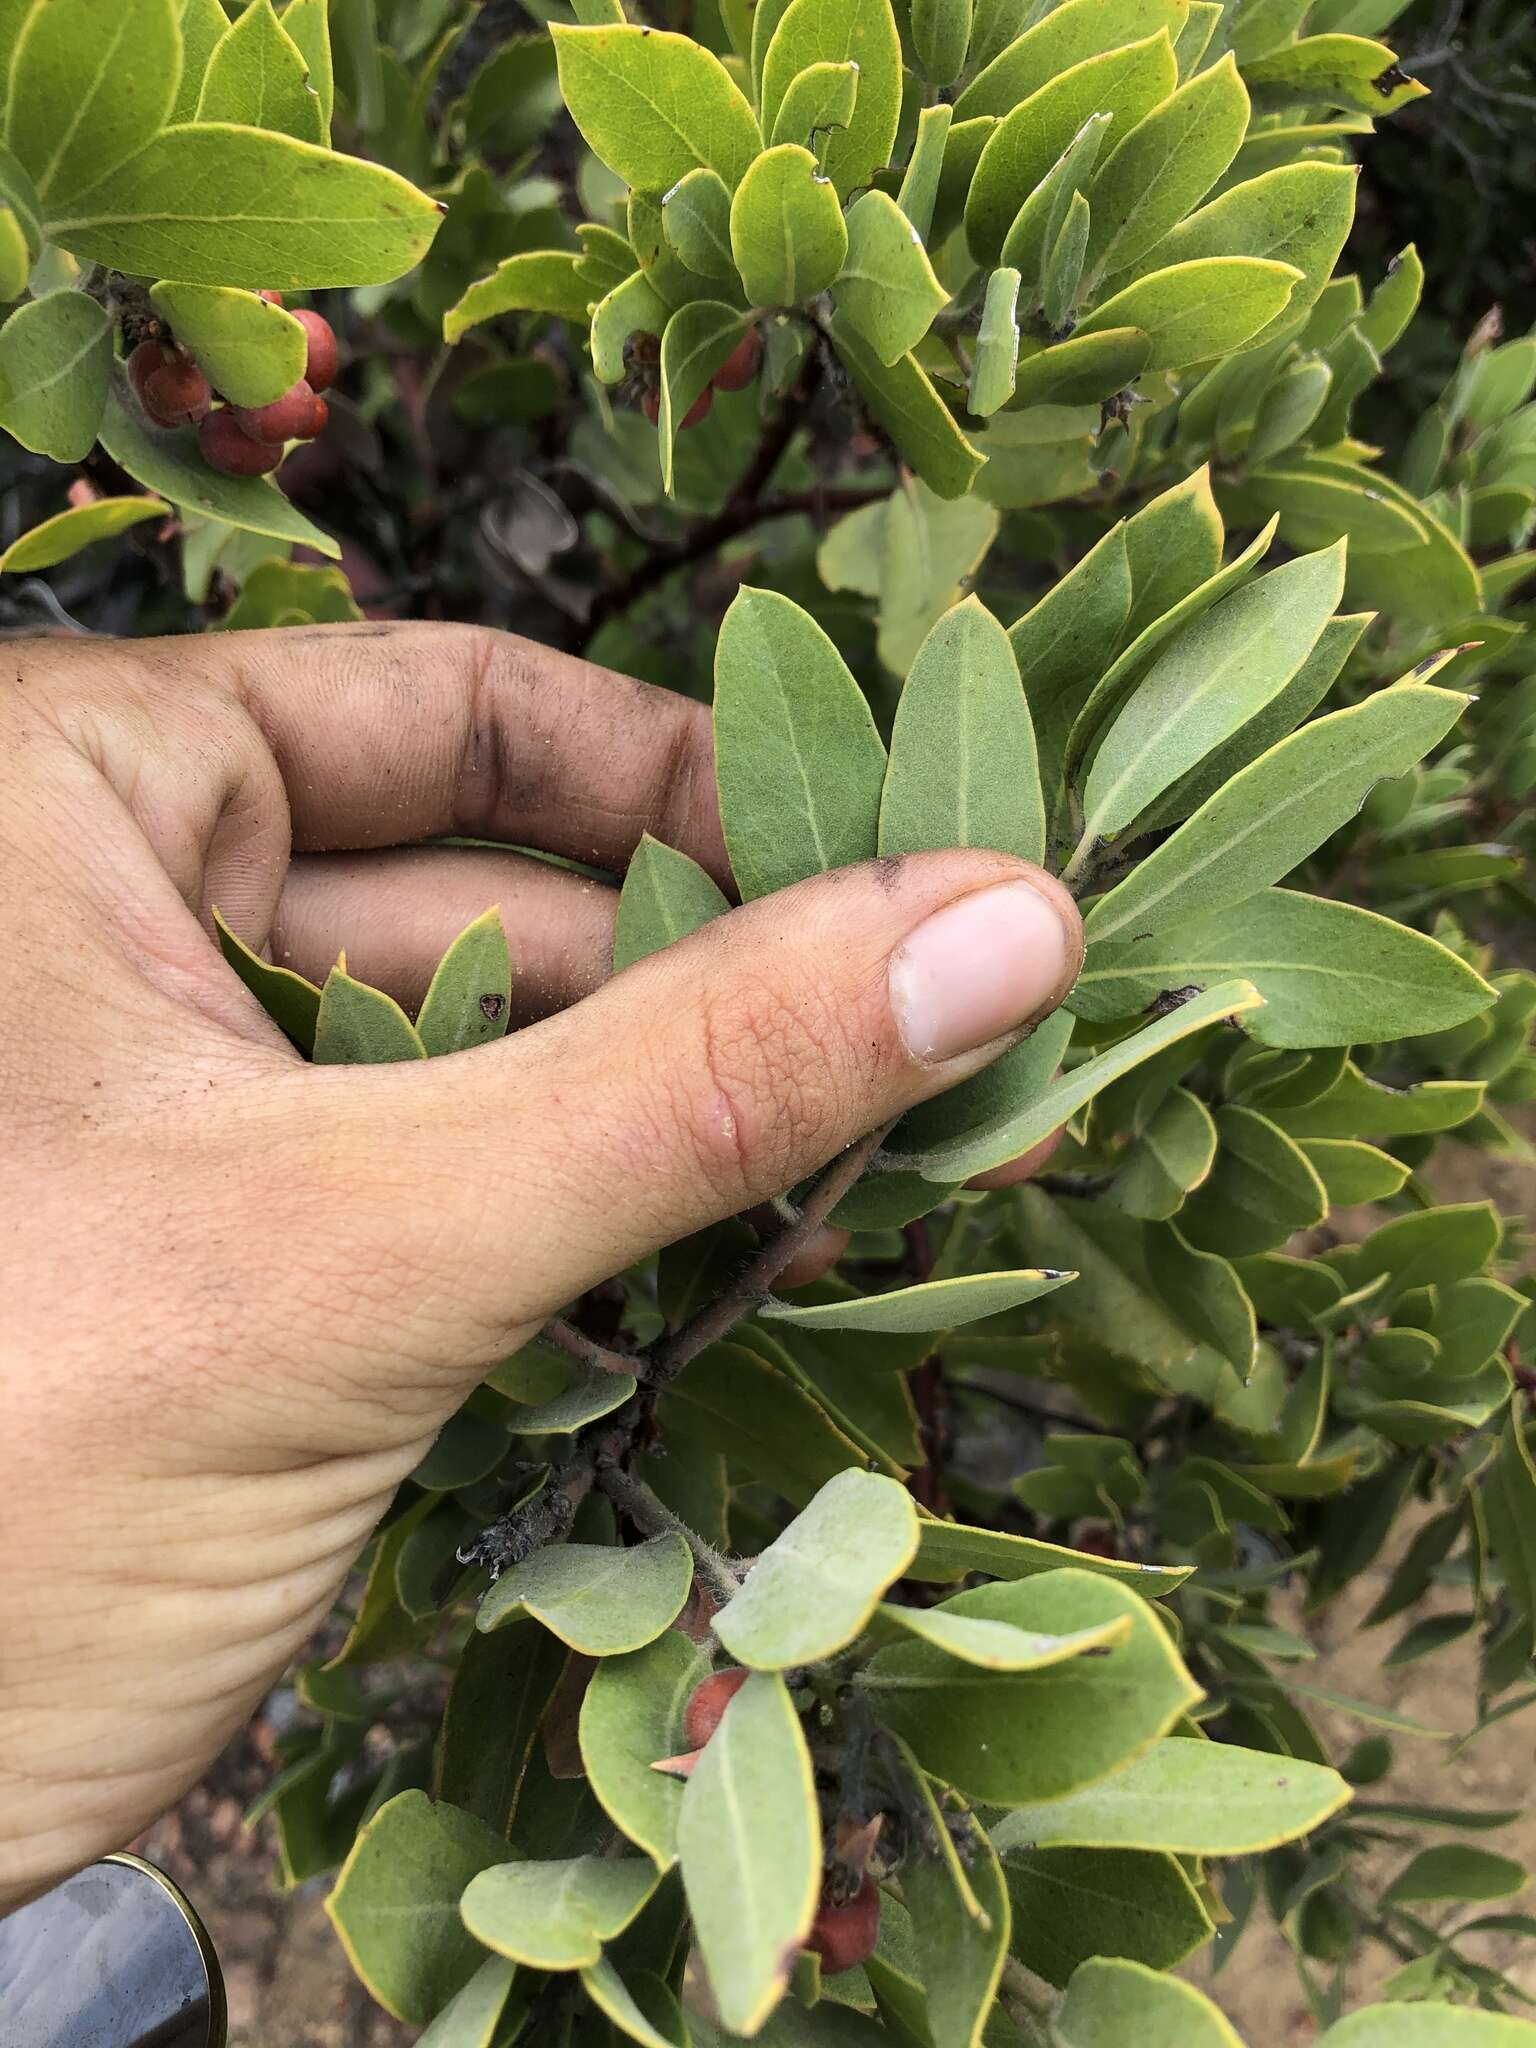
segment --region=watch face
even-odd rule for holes
[[[222,1977],[206,1932],[181,1894],[162,1874],[133,1856],[116,1856],[92,1866],[0,1921],[0,2041],[8,2048],[225,2048],[225,2008]]]

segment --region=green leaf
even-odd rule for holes
[[[856,332],[887,368],[917,346],[950,296],[937,278],[917,230],[888,195],[874,189],[861,195],[848,210],[846,253],[836,280],[835,301],[843,326]]]
[[[897,708],[879,815],[878,850],[882,855],[957,847],[989,848],[1038,862],[1044,859],[1045,823],[1033,727],[1009,637],[974,596],[943,614],[916,655]]]
[[[1017,311],[1021,279],[1018,269],[1002,268],[994,271],[988,280],[972,369],[967,408],[976,417],[987,417],[1001,408],[1014,394],[1020,339]]]
[[[340,966],[332,969],[323,985],[316,1019],[312,1056],[315,1064],[369,1064],[426,1058],[426,1050],[404,1010],[388,995],[354,979]]]
[[[1130,268],[1179,224],[1219,179],[1236,154],[1248,125],[1249,99],[1231,53],[1190,79],[1123,136],[1093,180],[1088,192],[1093,218],[1086,265],[1090,283]],[[1228,242],[1220,253],[1269,254]]]
[[[1064,1634],[1043,1632],[974,1614],[952,1612],[946,1604],[931,1608],[910,1608],[892,1604],[879,1607],[875,1632],[878,1640],[897,1636],[916,1637],[952,1660],[986,1670],[1016,1672],[1036,1670],[1125,1641],[1130,1632],[1129,1620],[1122,1614],[1089,1627]],[[1058,1558],[1074,1555],[1063,1551]]]
[[[809,1375],[793,1376],[784,1357],[773,1359],[742,1344],[713,1346],[675,1381],[661,1402],[660,1415],[665,1428],[680,1411],[689,1432],[796,1505],[804,1505],[823,1484],[849,1466],[868,1466],[868,1452],[842,1429],[810,1390]]]
[[[1426,94],[1430,88],[1402,73],[1390,48],[1366,38],[1337,34],[1307,36],[1243,66],[1249,83],[1263,104],[1325,106],[1355,109],[1379,118]]]
[[[921,108],[911,154],[897,196],[897,204],[926,242],[931,232],[953,110],[947,103]]]
[[[328,140],[328,127],[319,93],[309,86],[309,67],[294,41],[277,17],[270,0],[251,0],[212,51],[194,118],[201,122],[230,122],[285,133],[301,141],[322,144]]]
[[[1500,1216],[1491,1202],[1479,1201],[1434,1208],[1395,1218],[1379,1227],[1358,1247],[1347,1275],[1356,1287],[1383,1273],[1390,1278],[1384,1301],[1394,1301],[1420,1286],[1436,1286],[1477,1275],[1499,1249],[1502,1228]]]
[[[698,166],[714,169],[733,190],[761,148],[761,135],[750,105],[718,58],[686,36],[639,26],[566,27],[557,23],[550,27],[557,52],[561,93],[573,119],[596,156],[626,184],[658,197]]]
[[[832,642],[810,616],[778,592],[742,588],[724,618],[717,643],[714,716],[720,807],[725,839],[741,896],[748,901],[810,876],[876,855],[885,752],[865,699]]]
[[[780,103],[769,140],[773,148],[787,142],[814,149],[828,130],[848,128],[856,106],[859,81],[859,66],[853,62],[816,62],[795,75]]]
[[[1135,1594],[1097,1574],[1066,1569],[1013,1583],[982,1587],[951,1597],[942,1611],[1002,1621],[1043,1633],[1067,1635],[1125,1615],[1131,1621],[1128,1637],[1102,1654],[1079,1655],[1039,1670],[999,1674],[968,1665],[921,1641],[878,1651],[859,1682],[876,1698],[881,1721],[909,1742],[924,1766],[968,1797],[1003,1805],[1051,1800],[1106,1776],[1151,1746],[1201,1694],[1146,1606]]]
[[[930,83],[940,87],[952,84],[965,67],[972,26],[972,0],[911,0],[911,19],[913,42],[923,72]]]
[[[1094,941],[1070,1005],[1080,1016],[1109,1018],[1138,1012],[1168,989],[1200,988],[1237,975],[1252,981],[1265,1000],[1249,1028],[1262,1043],[1283,1047],[1311,1048],[1396,1039],[1451,1027],[1488,1008],[1495,993],[1465,962],[1430,938],[1354,905],[1271,888],[1216,912],[1155,930],[1120,943]]]
[[[1203,1100],[1181,1087],[1173,1087],[1154,1110],[1121,1163],[1106,1198],[1133,1216],[1161,1221],[1175,1214],[1189,1191],[1205,1181],[1214,1159],[1217,1141],[1214,1122]]]
[[[676,1779],[651,1768],[657,1760],[677,1755],[684,1747],[683,1712],[690,1695],[711,1668],[706,1654],[679,1631],[669,1630],[635,1653],[601,1660],[584,1696],[580,1716],[581,1756],[591,1788],[617,1827],[663,1870],[675,1863],[682,1784]]]
[[[273,133],[226,124],[193,124],[164,130],[127,162],[50,214],[51,237],[76,257],[151,277],[170,272],[185,282],[287,290],[389,283],[414,266],[427,251],[439,226],[439,206],[388,168]]]
[[[1523,2020],[1431,2002],[1409,2004],[1391,2003],[1356,2013],[1334,2024],[1319,2040],[1316,2048],[1534,2048],[1532,2023]]]
[[[322,993],[316,986],[292,970],[277,967],[262,959],[231,932],[216,905],[211,912],[222,956],[258,1000],[265,1011],[306,1055],[312,1052]]]
[[[1005,1856],[1014,1848],[1065,1846],[1160,1850],[1192,1856],[1227,1856],[1259,1853],[1306,1834],[1346,1804],[1351,1790],[1336,1771],[1301,1759],[1245,1749],[1229,1743],[1171,1736],[1106,1780],[1047,1805],[1021,1808],[1006,1815],[991,1832],[995,1847]]]
[[[663,1980],[652,1973],[632,1972],[627,1983],[612,1963],[606,1958],[580,1971],[580,1981],[591,1999],[625,2037],[641,2044],[641,2048],[689,2048],[691,2039],[676,1997]],[[666,2030],[654,2022],[641,2007],[640,1996]]]
[[[1211,489],[1209,465],[1205,463],[1184,480],[1153,498],[1125,522],[1125,537],[1134,599],[1125,627],[1126,653],[1114,666],[1137,661],[1155,641],[1150,638],[1151,629],[1189,622],[1191,601],[1198,601],[1203,609],[1205,595],[1221,573],[1225,534],[1222,519]],[[1246,549],[1232,566],[1263,558]]]
[[[710,167],[701,166],[689,172],[666,193],[661,203],[664,235],[681,262],[696,274],[711,279],[735,281],[736,267],[731,246],[732,195],[721,176]]]
[[[1266,574],[1228,596],[1177,636],[1138,684],[1099,747],[1084,788],[1084,844],[1119,833],[1172,782],[1240,728],[1284,687],[1304,662],[1343,592],[1343,553],[1336,549],[1298,559]]]
[[[215,519],[242,530],[306,546],[334,559],[341,552],[339,543],[299,512],[268,478],[230,477],[211,471],[201,457],[195,431],[189,428],[167,431],[153,429],[119,386],[113,385],[98,433],[102,447],[132,478],[169,501],[204,518]],[[3,362],[4,330],[0,330],[0,358]]]
[[[615,973],[688,935],[729,910],[730,903],[703,869],[688,857],[645,833],[629,864],[618,902],[612,965]]]
[[[468,1882],[509,1855],[505,1841],[471,1816],[450,1805],[431,1802],[421,1790],[408,1790],[393,1798],[363,1824],[325,1906],[356,1973],[379,2003],[395,2017],[423,2027],[467,1984],[484,1958],[476,1942],[457,1925],[458,1900]]]
[[[439,1733],[433,1795],[468,1811],[503,1839],[509,1832],[539,1727],[569,1661],[566,1646],[535,1621],[524,1620],[488,1636],[470,1633],[455,1671]]]
[[[953,1146],[936,1146],[915,1156],[912,1164],[927,1178],[943,1183],[962,1181],[1018,1157],[1047,1136],[1107,1084],[1171,1044],[1220,1017],[1241,1014],[1258,1007],[1263,1000],[1249,982],[1230,981],[1208,991],[1051,1082],[1030,1102],[975,1128]]]
[[[647,273],[638,269],[624,278],[592,310],[590,345],[594,371],[600,381],[610,386],[620,384],[629,372],[627,345],[636,332],[653,336],[659,341],[670,316],[667,306],[658,295]]]
[[[1328,1210],[1324,1186],[1297,1144],[1267,1118],[1236,1104],[1217,1109],[1216,1120],[1220,1144],[1211,1175],[1180,1211],[1180,1230],[1196,1247],[1232,1258],[1276,1249],[1296,1231],[1322,1222]]]
[[[464,1926],[478,1942],[520,1964],[537,1969],[564,1971],[590,1966],[600,1961],[604,1942],[619,1934],[633,1921],[656,1888],[660,1875],[650,1860],[586,1856],[565,1860],[526,1862],[501,1861],[472,1879],[459,1902]]]
[[[191,352],[215,389],[230,402],[243,407],[261,407],[280,397],[304,376],[308,349],[307,331],[290,313],[252,292],[229,288],[162,282],[151,287],[150,300],[174,332],[176,341]],[[254,7],[240,21],[257,17]]]
[[[1086,59],[1164,32],[1177,35],[1186,17],[1185,0],[1065,0],[1014,38],[972,79],[955,103],[957,119],[968,120],[981,115],[1004,116],[1059,75]]]
[[[1261,462],[1298,442],[1317,418],[1329,394],[1332,378],[1328,365],[1319,359],[1298,359],[1285,366],[1266,391],[1260,403],[1246,450],[1252,462]]]
[[[478,323],[514,312],[546,313],[580,323],[586,320],[592,294],[581,272],[582,258],[564,251],[535,251],[508,256],[491,275],[472,284],[443,317],[444,340],[452,344]]]
[[[521,1407],[508,1419],[515,1434],[567,1434],[622,1407],[634,1394],[638,1383],[631,1375],[600,1369],[574,1379],[568,1387],[546,1400]]]
[[[328,141],[334,109],[335,87],[329,16],[330,0],[289,0],[281,14],[281,24],[298,48],[309,70],[309,86],[319,98],[322,124],[321,141]],[[191,47],[188,25],[190,15],[209,0],[189,0],[183,12],[183,33],[191,63]],[[182,92],[185,96],[188,81],[184,72]],[[215,8],[219,0],[210,1]],[[182,118],[191,118],[190,111]]]
[[[1297,1138],[1334,1137],[1395,1137],[1452,1129],[1478,1113],[1483,1097],[1483,1083],[1438,1080],[1400,1088],[1376,1083],[1350,1063],[1338,1083],[1315,1102],[1276,1113],[1289,1134]]]
[[[1438,1285],[1429,1330],[1441,1347],[1438,1370],[1443,1377],[1463,1377],[1476,1373],[1505,1344],[1525,1306],[1525,1298],[1501,1282],[1487,1277],[1469,1277]]]
[[[1173,265],[1131,282],[1079,322],[1079,337],[1125,327],[1138,329],[1149,337],[1148,370],[1181,369],[1243,348],[1282,312],[1302,274],[1294,265],[1238,256],[1219,256]]]
[[[421,2048],[494,2048],[495,2033],[505,2009],[517,1968],[503,1958],[493,1957],[482,1964],[475,1974],[438,2015],[421,2039]]]
[[[1084,922],[1091,948],[1127,932],[1150,933],[1239,904],[1285,874],[1353,817],[1376,781],[1404,774],[1453,727],[1467,701],[1456,693],[1408,682],[1378,692],[1363,703],[1314,721],[1240,770],[1127,877],[1092,906]]]
[[[1052,2025],[1061,2048],[1113,2048],[1134,2038],[1138,2048],[1243,2048],[1240,2039],[1222,2014],[1199,1990],[1129,1960],[1098,1956],[1082,1963],[1073,1975],[1064,2002]]]
[[[1048,249],[1052,246],[1073,195],[1084,188],[1095,165],[1107,130],[1115,119],[1112,113],[1092,114],[1017,211],[1002,243],[1002,261],[1016,267],[1032,281],[1025,295],[1027,305],[1039,298],[1038,279]]]
[[[1140,271],[1223,255],[1265,258],[1297,267],[1304,275],[1271,330],[1261,330],[1248,344],[1254,348],[1293,324],[1315,302],[1341,254],[1353,220],[1357,179],[1353,165],[1304,162],[1282,166],[1233,186],[1173,228],[1139,262]]]
[[[847,127],[828,136],[823,159],[825,172],[845,201],[855,189],[872,183],[876,172],[886,167],[896,136],[901,100],[901,50],[890,0],[793,0],[772,32],[762,71],[761,109],[764,128],[775,129],[780,107],[798,75],[813,64],[854,62],[858,67],[858,97]]]
[[[97,541],[114,537],[136,524],[165,515],[169,509],[161,499],[145,496],[122,496],[102,499],[58,513],[18,537],[0,556],[0,573],[32,573],[69,559]]]
[[[941,1805],[931,1785],[914,1763],[908,1769],[926,1824],[921,1833],[917,1853],[908,1857],[902,1871],[903,1899],[912,1916],[917,1952],[927,1993],[927,2019],[932,2039],[955,2048],[980,2048],[1008,1951],[1012,1912],[1003,1873],[985,1833],[970,1813]]]
[[[917,1550],[918,1526],[910,1495],[895,1481],[877,1474],[847,1470],[829,1482],[759,1557],[748,1573],[740,1591],[716,1619],[715,1632],[723,1647],[737,1662],[756,1669],[782,1670],[828,1658],[861,1634],[885,1589],[902,1575]]]
[[[1176,66],[1166,29],[1121,48],[1103,49],[1051,77],[1021,103],[1013,106],[985,141],[965,203],[965,227],[970,250],[979,263],[996,262],[1023,198],[1039,185],[1093,114],[1110,113],[1120,133],[1137,123],[1175,89]],[[965,105],[970,95],[963,95],[964,118],[990,109]],[[1139,324],[1129,320],[1108,325]]]
[[[74,291],[60,290],[21,305],[0,327],[0,425],[26,448],[62,463],[77,463],[88,454],[97,437],[107,399],[112,357],[111,323],[104,309],[93,299]]]
[[[798,1717],[787,1689],[778,1674],[759,1672],[735,1694],[684,1789],[678,1835],[681,1865],[695,1935],[722,2020],[733,2032],[754,2034],[777,2002],[811,1922],[821,1881],[821,1836],[811,1764]]]
[[[1076,1278],[1072,1273],[1033,1271],[973,1273],[896,1289],[888,1293],[806,1306],[772,1303],[758,1311],[764,1318],[811,1328],[854,1329],[889,1333],[943,1332],[1033,1301]]]
[[[885,365],[857,332],[835,315],[831,330],[832,344],[876,421],[893,441],[902,457],[935,494],[944,499],[960,499],[970,490],[986,458],[965,438],[923,367],[910,354],[893,365]]]
[[[1068,733],[1084,698],[1105,669],[1105,652],[1119,643],[1130,612],[1132,590],[1125,522],[1120,522],[1101,539],[1008,630],[1017,660],[1042,756],[1042,784],[1053,787]]]
[[[1408,1166],[1383,1151],[1357,1140],[1326,1139],[1304,1142],[1301,1148],[1322,1179],[1331,1209],[1383,1201],[1399,1191],[1408,1176]]]
[[[1104,1558],[1009,1533],[927,1518],[921,1522],[919,1550],[907,1576],[920,1580],[944,1582],[978,1571],[1010,1582],[1070,1565],[1129,1585],[1148,1598],[1160,1598],[1176,1589],[1191,1573],[1193,1566],[1160,1566]]]
[[[669,319],[662,337],[660,364],[661,385],[658,430],[663,488],[670,495],[673,491],[676,435],[689,412],[748,329],[745,319],[735,308],[703,299],[679,308]]]
[[[429,1057],[490,1042],[504,1036],[508,1027],[512,969],[510,952],[499,909],[493,907],[467,927],[451,945],[436,969],[417,1017],[416,1029]]]
[[[1512,1859],[1466,1842],[1440,1844],[1418,1852],[1381,1895],[1383,1907],[1398,1907],[1441,1900],[1486,1901],[1513,1896],[1524,1888],[1529,1879],[1523,1866]]]
[[[182,49],[182,62],[173,103],[166,118],[171,123],[189,122],[194,118],[203,80],[214,49],[229,28],[229,18],[219,0],[177,0]]]
[[[868,509],[881,514],[874,591],[879,601],[878,651],[881,661],[897,676],[907,676],[925,639],[944,613],[960,600],[996,538],[1000,522],[996,509],[973,495],[952,500],[939,499],[918,477],[905,479],[884,503]]]
[[[692,1556],[682,1536],[670,1533],[629,1549],[609,1545],[568,1542],[538,1551],[506,1571],[485,1596],[476,1618],[476,1628],[486,1633],[527,1612],[572,1648],[592,1657],[612,1656],[643,1647],[669,1628],[684,1605],[692,1580]]]
[[[1013,1852],[1003,1865],[1013,1908],[1014,1952],[1034,1972],[1061,1987],[1085,1961],[1122,1956],[1158,1971],[1170,1969],[1211,1937],[1212,1924],[1190,1877],[1174,1857],[1152,1852],[1051,1849]]]
[[[271,557],[259,563],[246,577],[236,601],[218,624],[219,631],[261,630],[313,623],[331,624],[352,623],[363,618],[341,569],[303,566]]]
[[[849,249],[849,234],[834,185],[818,171],[815,158],[800,145],[782,144],[759,155],[741,180],[730,209],[731,252],[751,304],[762,307],[793,306],[815,298],[837,278]]]
[[[1245,1384],[1254,1370],[1258,1338],[1253,1305],[1231,1265],[1224,1259],[1189,1245],[1177,1227],[1172,1225],[1154,1235],[1150,1268],[1157,1290],[1182,1325],[1230,1363]]]
[[[105,18],[95,0],[52,0],[29,9],[10,60],[5,142],[32,176],[50,222],[84,189],[116,174],[161,127],[170,114],[180,67],[180,37],[174,0],[121,0]]]

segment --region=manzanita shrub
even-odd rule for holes
[[[339,1870],[331,1914],[363,1981],[434,2048],[759,2041],[781,2048],[1229,2048],[1237,2036],[1206,1995],[1168,1973],[1210,1943],[1226,1968],[1255,1913],[1280,1924],[1327,2048],[1503,2048],[1536,2041],[1480,1937],[1536,1935],[1506,1901],[1526,1874],[1480,1836],[1512,1818],[1441,1801],[1443,1743],[1536,1704],[1536,1467],[1522,1354],[1536,1328],[1516,1225],[1432,1191],[1439,1147],[1520,1148],[1536,976],[1505,962],[1504,937],[1528,913],[1536,680],[1520,598],[1536,501],[1536,340],[1481,325],[1448,389],[1401,449],[1362,442],[1351,415],[1414,314],[1423,277],[1411,247],[1371,288],[1336,272],[1372,123],[1424,91],[1376,37],[1402,9],[1383,0],[704,0],[622,12],[619,0],[287,0],[24,0],[0,8],[6,146],[0,165],[0,421],[22,449],[80,470],[66,503],[9,540],[0,568],[81,595],[87,546],[148,522],[145,621],[254,627],[359,616],[347,578],[291,553],[339,554],[429,613],[499,621],[713,697],[721,819],[741,899],[877,854],[991,846],[1047,864],[1084,906],[1088,960],[1066,1008],[987,1072],[785,1191],[776,1225],[731,1221],[614,1278],[501,1365],[444,1430],[372,1541],[328,1657],[301,1667],[271,1810],[290,1883]],[[449,951],[416,1018],[338,967],[318,989],[219,930],[226,957],[303,1054],[320,1063],[445,1057],[502,1035],[519,966],[490,910]],[[1368,1617],[1389,1671],[1452,1647],[1477,1673],[1457,1732],[1310,1684],[1304,1623],[1385,1554],[1394,1566]],[[617,895],[616,969],[728,912],[727,897],[680,851],[646,839]],[[333,536],[268,478],[289,444],[313,440],[356,491]],[[790,1298],[774,1289],[795,1247],[828,1217],[853,1233],[836,1272]],[[1064,1126],[1048,1172],[1010,1193],[967,1185]],[[1395,1959],[1380,2004],[1343,2016],[1363,1946]],[[1373,1796],[1401,1744],[1420,1744],[1421,1801]],[[1363,1732],[1335,1751],[1310,1711],[1320,1703]],[[22,458],[14,504],[63,487]]]

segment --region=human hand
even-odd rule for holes
[[[403,624],[120,644],[74,640],[16,643],[0,713],[0,947],[8,983],[0,1224],[7,1253],[0,1349],[0,1439],[8,1447],[0,1615],[0,1909],[131,1836],[193,1782],[325,1612],[393,1491],[484,1372],[580,1292],[662,1244],[781,1192],[869,1130],[981,1068],[1063,998],[1080,964],[1077,914],[1061,886],[1021,861],[981,851],[923,855],[836,872],[750,905],[606,982],[615,892],[515,853],[408,849],[433,834],[482,835],[620,869],[647,828],[727,881],[704,708],[503,635]],[[319,979],[344,943],[354,972],[412,1002],[456,931],[499,902],[518,971],[511,1039],[447,1060],[372,1068],[309,1067],[291,1050],[209,943],[213,906],[248,943]]]

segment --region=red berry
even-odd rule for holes
[[[681,421],[680,430],[692,427],[700,423],[708,414],[713,404],[713,389],[707,386],[700,396],[689,409]]]
[[[273,290],[262,290],[258,295],[262,300],[280,307],[284,306],[284,298],[281,292]]]
[[[199,427],[199,445],[205,461],[216,471],[233,476],[257,476],[269,473],[278,467],[283,457],[283,447],[255,441],[245,432],[233,415],[233,409],[227,406],[208,415]]]
[[[208,416],[213,401],[209,381],[196,364],[175,347],[148,340],[135,348],[127,362],[128,377],[145,413],[157,425],[169,428],[196,423]]]
[[[750,1675],[743,1669],[729,1669],[711,1674],[695,1688],[684,1709],[683,1729],[686,1742],[691,1749],[701,1749],[715,1733],[730,1701]]]
[[[311,437],[316,395],[306,381],[301,379],[278,399],[258,408],[229,407],[233,421],[254,441],[279,446],[291,440]]]
[[[874,1952],[877,1942],[882,1896],[872,1877],[866,1876],[855,1898],[844,1904],[832,1904],[824,1894],[805,1945],[822,1959],[822,1975],[835,1975],[863,1963]]]
[[[338,348],[335,334],[329,322],[319,313],[306,309],[295,311],[292,315],[305,329],[310,339],[304,379],[316,393],[323,392],[334,383],[338,367]]]
[[[763,352],[761,338],[757,328],[752,328],[742,339],[713,376],[712,383],[720,391],[731,392],[741,390],[754,381],[760,370]]]
[[[660,396],[658,391],[648,390],[641,395],[641,409],[646,419],[653,425],[659,424]]]
[[[302,438],[313,440],[323,432],[329,420],[329,408],[325,399],[316,394],[314,397],[310,423],[307,432]]]

